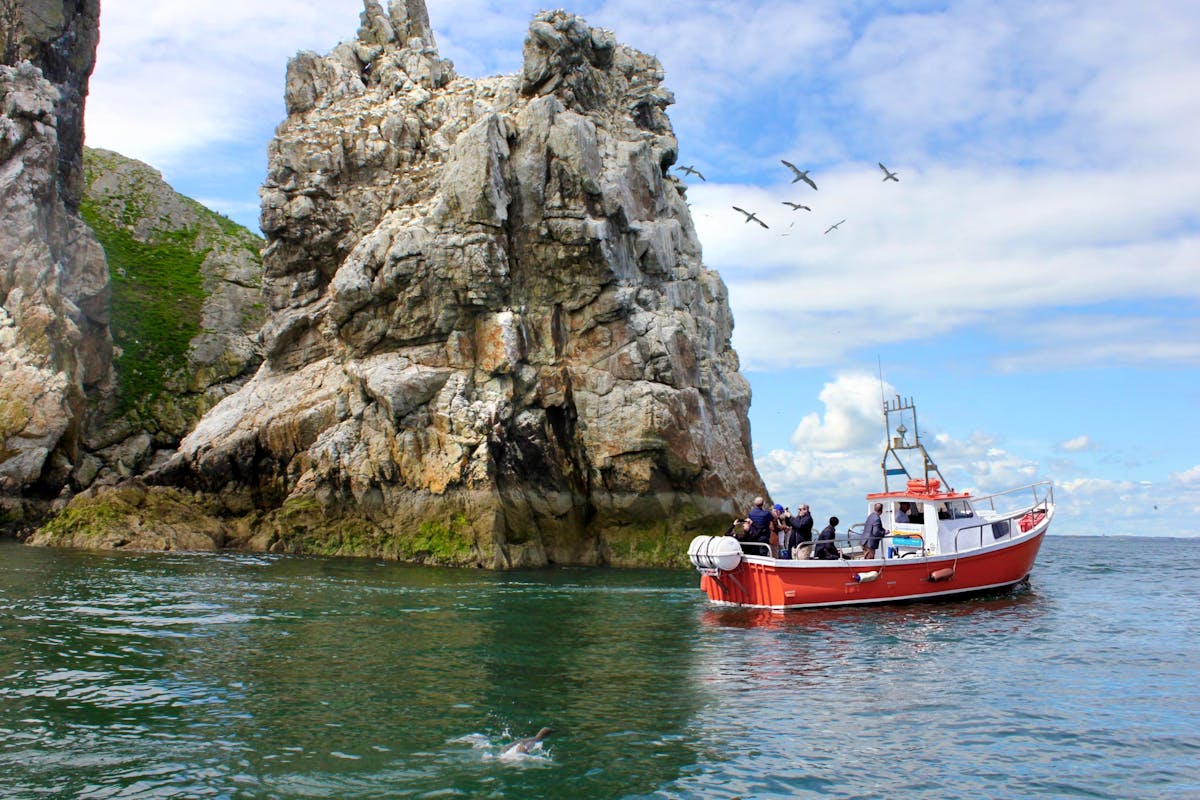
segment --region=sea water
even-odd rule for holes
[[[0,542],[0,798],[380,798],[385,797],[628,798],[1177,798],[1200,797],[1200,594],[1195,576],[1200,540],[1047,537],[1028,588],[977,600],[779,614],[713,607],[691,571],[564,569],[511,573],[413,567],[375,561],[242,555],[110,554],[35,549]],[[555,728],[541,749],[524,756],[503,756],[505,745],[544,726]]]

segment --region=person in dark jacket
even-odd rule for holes
[[[885,535],[880,516],[883,509],[882,503],[876,503],[867,518],[864,525],[864,538],[862,548],[862,559],[873,559],[880,542]]]
[[[789,547],[794,547],[812,541],[812,531],[814,524],[809,508],[806,504],[800,504],[796,514],[791,517],[790,524],[792,531],[789,537]]]
[[[813,554],[813,558],[827,560],[840,558],[840,553],[834,541],[836,537],[836,527],[839,523],[839,519],[835,516],[829,519],[829,525],[821,531],[817,539],[817,544]]]
[[[751,525],[750,533],[747,537],[747,541],[769,543],[774,517],[772,513],[764,508],[764,497],[755,497],[754,504],[748,515]]]

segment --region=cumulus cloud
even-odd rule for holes
[[[873,445],[878,449],[885,438],[881,419],[882,393],[890,397],[894,390],[890,385],[881,385],[877,378],[868,375],[851,373],[840,376],[832,382],[825,385],[818,397],[825,407],[824,417],[814,413],[804,416],[792,435],[791,442],[797,449],[826,454],[857,450]]]
[[[1183,485],[1192,486],[1200,488],[1200,464],[1187,470],[1170,474],[1171,480]]]
[[[362,2],[347,0],[292,2],[265,0],[253,3],[220,3],[198,4],[184,0],[131,0],[103,5],[101,17],[101,39],[87,107],[87,133],[89,145],[114,149],[166,170],[186,159],[190,152],[218,144],[259,138],[265,117],[267,134],[282,117],[284,74],[287,59],[301,49],[330,50],[337,42],[337,32],[353,36]],[[341,25],[330,27],[329,18],[343,18]]]
[[[826,406],[822,415],[807,415],[802,422],[792,449],[776,449],[757,455],[756,462],[774,500],[790,504],[808,501],[819,520],[835,514],[850,523],[860,521],[857,515],[866,513],[865,495],[883,488],[879,464],[883,446],[881,434],[870,442],[869,425],[863,412],[869,399],[864,376],[847,375],[826,384],[820,395]],[[1169,481],[1121,480],[1080,474],[1076,466],[1060,461],[1053,466],[1060,479],[1052,485],[1058,512],[1052,532],[1061,535],[1135,535],[1139,534],[1200,535],[1195,521],[1200,513],[1200,465],[1171,475]],[[1049,477],[1038,460],[1006,448],[997,435],[979,431],[961,437],[940,431],[922,437],[931,455],[953,488],[980,496],[1043,481]]]
[[[1058,444],[1058,448],[1066,452],[1074,453],[1083,452],[1091,449],[1093,444],[1089,436],[1085,435],[1081,435],[1074,438],[1063,441]]]

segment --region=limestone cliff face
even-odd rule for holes
[[[0,6],[4,60],[0,67],[0,304],[0,516],[9,522],[23,515],[23,498],[53,498],[65,487],[79,453],[88,395],[100,396],[111,389],[111,341],[108,330],[108,274],[103,252],[76,211],[80,199],[83,101],[94,58],[99,8],[97,0],[74,2],[4,1]]]
[[[264,363],[252,380],[209,412],[183,441],[178,459],[149,477],[154,482],[201,488],[230,522],[229,535],[255,547],[369,553],[503,567],[557,563],[647,563],[681,556],[690,531],[711,529],[762,487],[751,457],[747,415],[750,393],[730,344],[732,324],[725,287],[717,274],[705,268],[680,184],[666,174],[676,155],[660,63],[565,12],[539,13],[529,29],[522,74],[481,80],[460,79],[437,53],[422,0],[395,0],[387,11],[367,0],[358,36],[324,56],[303,52],[289,63],[286,97],[289,114],[270,146],[261,222],[268,239],[263,274],[271,317],[263,331]]]

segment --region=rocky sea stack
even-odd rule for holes
[[[618,44],[610,33],[562,11],[540,13],[529,27],[521,75],[463,79],[438,55],[423,0],[394,0],[387,10],[367,0],[357,37],[324,56],[302,52],[288,64],[287,116],[270,146],[268,178],[262,190],[263,284],[268,317],[260,339],[263,360],[255,375],[204,415],[170,458],[115,488],[85,490],[38,537],[38,541],[169,547],[175,534],[187,531],[183,546],[235,546],[275,551],[356,554],[494,567],[678,562],[692,532],[710,532],[762,487],[750,450],[748,384],[738,371],[726,290],[718,275],[704,267],[681,184],[668,174],[678,148],[664,109],[672,102],[657,59]]]

